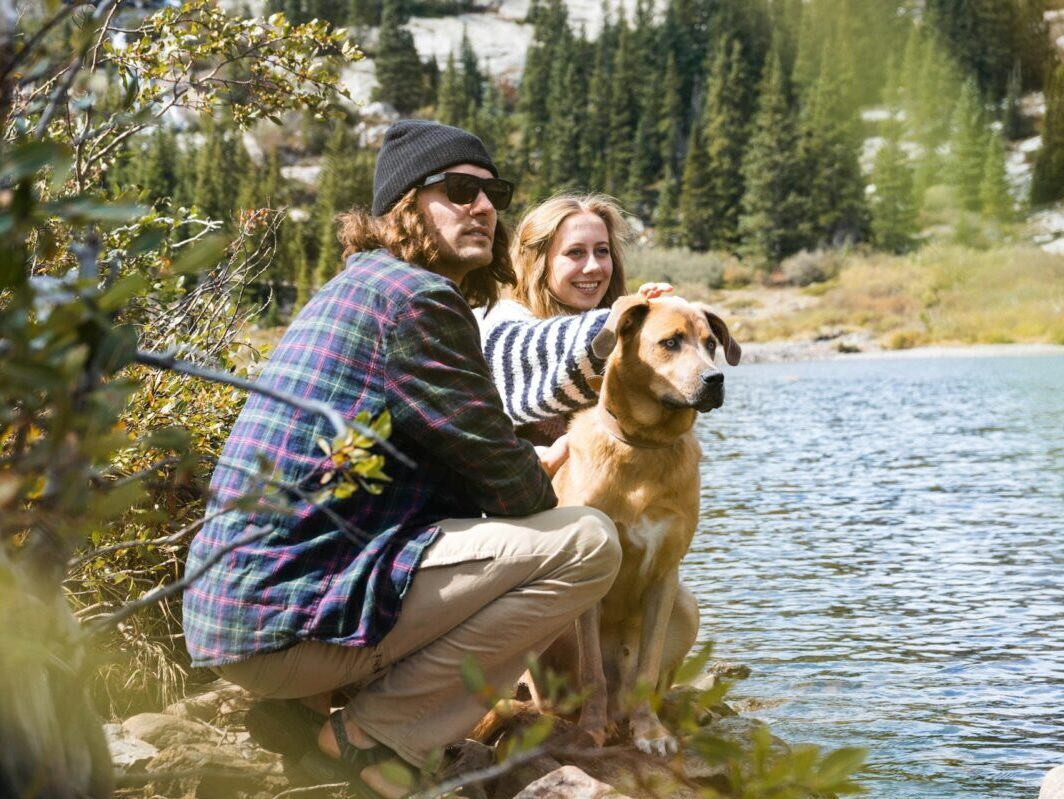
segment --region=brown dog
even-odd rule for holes
[[[638,685],[661,689],[694,642],[698,624],[697,606],[692,595],[679,585],[679,566],[692,541],[699,514],[699,463],[701,451],[692,429],[697,415],[720,407],[724,399],[723,376],[712,361],[719,342],[728,364],[737,365],[742,352],[723,321],[708,308],[672,296],[649,301],[636,296],[618,300],[592,348],[607,361],[597,406],[575,416],[569,427],[569,458],[552,481],[561,505],[585,505],[601,509],[617,524],[623,549],[622,566],[613,587],[600,605],[580,617],[574,634],[558,640],[543,657],[544,664],[567,674],[587,692],[579,723],[602,744],[608,727],[628,717],[633,741],[640,750],[664,756],[677,750],[677,742],[661,723],[647,698],[627,707]]]

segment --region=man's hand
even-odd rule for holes
[[[565,462],[568,458],[569,454],[568,445],[568,435],[564,434],[548,447],[540,446],[535,447],[537,453],[541,459],[541,463],[545,471],[550,478],[554,477],[558,470]]]
[[[672,284],[659,282],[657,283],[646,283],[640,286],[637,292],[648,300],[654,299],[668,293],[670,293],[674,290]]]

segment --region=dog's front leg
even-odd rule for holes
[[[679,577],[677,570],[671,570],[664,578],[648,587],[643,599],[644,609],[637,673],[637,684],[645,688],[660,690],[659,682],[667,629],[678,591]],[[631,727],[633,742],[643,752],[664,757],[678,751],[678,743],[675,737],[664,727],[653,708],[649,699],[642,699],[635,708],[631,717]]]
[[[576,621],[579,656],[579,674],[581,686],[586,695],[582,706],[578,725],[590,734],[599,747],[605,744],[608,719],[607,702],[607,687],[603,663],[600,632],[601,603],[596,603],[579,617]]]

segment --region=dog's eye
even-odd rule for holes
[[[681,340],[680,336],[673,336],[660,342],[663,347],[667,350],[674,351],[680,349]]]

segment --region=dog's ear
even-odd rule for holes
[[[733,367],[739,363],[741,356],[741,348],[731,335],[724,321],[707,305],[699,302],[699,307],[704,313],[711,330],[714,335],[720,342],[724,349],[726,362]]]
[[[592,351],[598,357],[603,359],[607,358],[614,348],[618,339],[634,325],[642,322],[649,310],[649,301],[641,295],[625,295],[614,301],[609,315],[602,328],[592,341]]]

